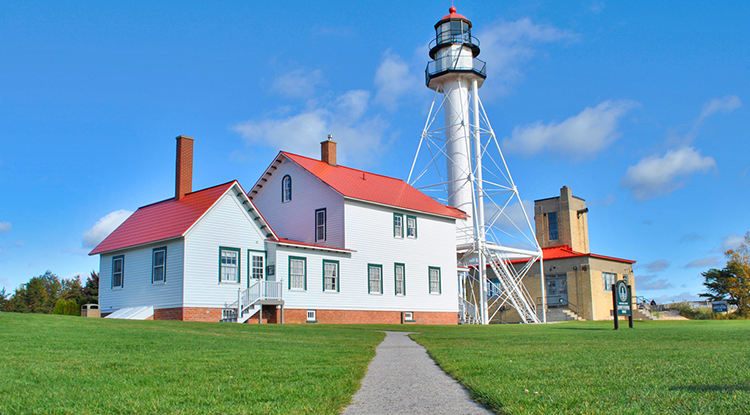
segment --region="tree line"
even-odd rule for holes
[[[91,303],[98,304],[99,274],[93,270],[83,286],[79,275],[69,279],[61,279],[50,271],[48,269],[43,275],[31,278],[28,283],[20,285],[10,296],[4,288],[0,292],[0,310],[10,312],[79,315],[82,305]]]

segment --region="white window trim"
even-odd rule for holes
[[[331,260],[323,260],[323,292],[336,293],[340,292],[340,265],[339,261]],[[327,280],[329,279],[326,273],[326,265],[335,265],[335,274],[332,278],[334,288],[328,288]]]
[[[166,273],[167,255],[167,251],[166,247],[160,247],[152,250],[152,284],[166,284]],[[163,263],[160,267],[162,268],[162,280],[155,280],[156,272],[156,268],[159,267],[156,263],[156,254],[159,252],[163,252]]]
[[[239,285],[241,282],[241,251],[239,248],[225,247],[220,247],[219,260],[219,284],[230,284]],[[225,265],[223,262],[224,256],[224,252],[231,252],[236,254],[236,265]],[[225,273],[224,270],[227,269],[231,269],[232,267],[235,271],[235,280],[229,280],[224,278]]]
[[[368,293],[371,295],[383,295],[383,270],[382,265],[378,264],[367,264],[367,273]],[[371,274],[371,269],[379,269],[379,279],[380,285],[379,283],[378,291],[373,292],[372,287],[373,280]]]
[[[307,283],[307,268],[306,264],[307,262],[307,258],[301,257],[296,257],[290,256],[288,259],[288,289],[291,291],[306,291]],[[292,261],[298,261],[302,262],[302,266],[301,283],[302,287],[296,287],[292,285],[293,278],[292,269]]]
[[[325,242],[327,238],[327,208],[315,209],[315,233],[314,237],[316,242]],[[319,217],[322,213],[322,224],[319,224]],[[322,238],[319,238],[319,231],[322,230]]]
[[[406,295],[405,290],[406,286],[405,281],[405,264],[399,263],[394,264],[394,295],[399,296],[397,297],[402,297]],[[401,281],[401,293],[398,292],[398,288],[399,288],[397,271],[399,268],[402,270]]]
[[[120,255],[112,258],[111,286],[112,289],[123,289],[124,283],[124,255]],[[119,275],[120,275],[119,281],[120,279],[120,285],[114,285],[115,279],[115,262],[119,260],[121,264],[120,269]]]
[[[317,322],[316,314],[316,310],[307,310],[306,317],[306,322]]]
[[[417,222],[417,218],[414,216],[407,215],[406,218],[406,237],[411,239],[415,239],[418,237]],[[413,229],[413,234],[414,235],[410,235],[410,230]],[[413,223],[413,228],[411,226],[410,228],[410,223]]]
[[[282,179],[282,203],[286,203],[291,202],[292,198],[292,180],[290,175],[285,175]],[[287,178],[289,183],[288,190],[286,186],[287,180]],[[288,191],[288,198],[287,195],[287,189]]]

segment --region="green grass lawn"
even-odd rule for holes
[[[635,329],[612,330],[612,322],[577,322],[532,326],[386,326],[268,325],[104,320],[51,315],[0,314],[0,414],[57,413],[81,414],[206,413],[218,414],[241,413],[338,413],[354,395],[383,335],[376,329],[420,331],[411,336],[426,348],[441,367],[467,387],[474,398],[500,414],[750,414],[750,321],[712,321],[636,322]]]
[[[296,325],[267,325],[90,319],[65,316],[0,313],[0,414],[182,414],[282,413],[336,414],[347,404],[357,389],[377,346],[384,337],[383,333],[337,326]]]
[[[411,336],[425,347],[442,368],[468,388],[474,398],[500,414],[750,414],[750,321],[656,321],[635,323],[635,328],[614,330],[611,322],[577,322],[532,326],[511,325],[482,327],[407,327],[422,332]]]

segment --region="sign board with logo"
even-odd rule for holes
[[[712,302],[712,308],[713,312],[728,312],[728,306],[726,301],[714,301],[716,302]]]
[[[621,280],[615,284],[616,298],[616,308],[618,316],[629,316],[631,313],[631,295],[630,290],[626,282]]]

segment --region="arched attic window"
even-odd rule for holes
[[[292,181],[291,176],[287,175],[282,178],[282,203],[288,202],[292,200]]]

